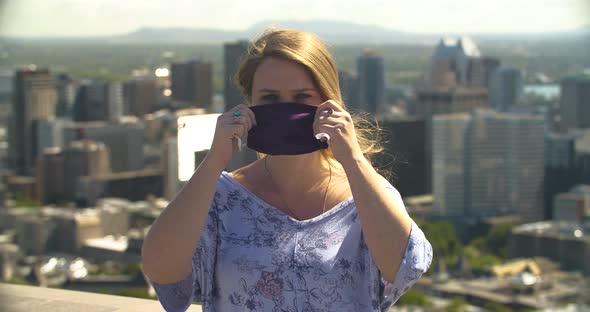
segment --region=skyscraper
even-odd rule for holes
[[[64,198],[65,190],[65,184],[64,180],[65,176],[65,171],[64,156],[61,148],[57,147],[45,149],[40,157],[38,158],[36,174],[37,182],[37,192],[40,202],[44,204],[53,203],[57,203]]]
[[[224,96],[225,110],[228,110],[235,106],[246,102],[246,99],[242,95],[235,82],[234,81],[234,77],[238,70],[243,57],[246,55],[249,44],[249,41],[245,40],[240,40],[238,41],[224,44]]]
[[[146,77],[139,77],[125,82],[123,84],[124,112],[125,115],[133,115],[139,117],[141,117],[152,112],[157,109],[159,96],[158,92],[157,79]]]
[[[76,97],[78,90],[78,82],[73,79],[67,74],[58,74],[55,79],[58,97],[57,110],[57,116],[64,117],[72,117],[74,104],[75,104]]]
[[[358,97],[358,81],[357,77],[348,71],[344,70],[339,70],[338,74],[340,87],[342,95],[343,100],[347,107],[353,107],[357,105]]]
[[[493,108],[498,111],[508,111],[517,105],[522,93],[523,83],[521,72],[516,68],[504,66],[500,66],[493,71],[489,83],[488,90],[490,103]]]
[[[471,112],[473,109],[487,107],[488,97],[486,82],[488,75],[488,70],[497,63],[492,59],[482,57],[481,53],[473,41],[467,37],[457,39],[448,38],[442,39],[436,47],[431,59],[428,69],[424,74],[424,78],[416,89],[416,112],[418,116],[429,118],[434,115],[441,114],[450,114],[464,112]]]
[[[34,67],[17,71],[14,78],[13,111],[11,138],[10,144],[12,161],[16,170],[16,173],[20,175],[31,174],[37,154],[35,133],[33,125],[36,120],[43,120],[55,117],[57,100],[57,95],[54,83],[49,70],[36,70]]]
[[[386,131],[387,142],[383,142],[384,151],[375,156],[375,162],[378,167],[392,171],[393,175],[391,181],[398,191],[406,197],[427,194],[431,193],[431,185],[427,172],[426,160],[427,158],[425,147],[426,131],[426,125],[425,120],[411,117],[403,117],[384,120],[379,120],[379,127]]]
[[[116,122],[97,122],[77,123],[73,125],[66,125],[63,131],[64,139],[64,144],[85,139],[103,143],[110,150],[112,171],[117,172],[132,171],[144,169],[145,157],[143,149],[144,141],[144,136],[143,125],[135,120],[129,119]]]
[[[109,149],[102,143],[85,140],[71,142],[62,152],[64,167],[63,177],[64,185],[64,199],[73,201],[78,199],[77,191],[80,183],[79,178],[83,176],[93,176],[104,175],[111,172],[111,157]]]
[[[435,204],[435,210],[441,215],[454,217],[463,216],[468,209],[466,199],[468,188],[466,181],[466,146],[465,141],[471,119],[470,114],[460,114],[440,115],[434,117],[432,121],[433,152],[432,155],[432,188]]]
[[[352,103],[351,108],[364,111],[374,115],[380,113],[383,107],[385,98],[385,70],[383,57],[373,51],[368,50],[361,56],[357,60],[358,88],[358,99],[357,103]]]
[[[190,107],[203,108],[207,109],[211,106],[213,93],[213,67],[212,63],[199,60],[194,60],[183,63],[173,63],[171,66],[171,83],[172,99],[181,107]]]
[[[543,121],[541,117],[518,114],[503,114],[490,111],[477,111],[472,114],[436,115],[433,120],[433,191],[435,198],[435,204],[441,214],[451,216],[463,215],[477,217],[514,213],[520,214],[525,221],[538,220],[543,219],[544,144]]]
[[[482,216],[509,213],[518,213],[525,221],[533,221],[542,220],[544,215],[543,204],[544,180],[544,121],[542,117],[530,115],[516,114],[503,114],[490,111],[477,111],[473,115],[467,141],[467,180],[470,190],[467,202],[472,215]]]
[[[13,90],[13,83],[14,77],[13,79],[14,74],[13,71],[7,70],[0,70],[0,105],[8,105],[11,101],[11,97]]]
[[[82,82],[77,93],[73,111],[73,119],[76,121],[103,121],[115,119],[123,115],[123,100],[122,85],[118,82],[94,81],[89,80]]]
[[[545,189],[544,193],[545,203],[544,205],[545,209],[544,219],[553,219],[553,208],[555,195],[567,191],[578,182],[580,173],[576,165],[576,157],[575,140],[577,135],[571,132],[569,133],[546,133],[545,138]]]
[[[561,81],[561,98],[560,102],[561,120],[562,127],[565,129],[578,128],[590,128],[590,76],[586,75],[586,76],[581,75],[576,77],[570,77],[566,78]]]

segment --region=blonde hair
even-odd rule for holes
[[[297,30],[274,28],[267,29],[258,39],[250,43],[247,54],[242,61],[234,80],[251,106],[253,78],[258,67],[265,58],[274,57],[292,61],[304,66],[310,75],[313,82],[325,100],[329,99],[334,101],[346,110],[346,106],[342,98],[338,76],[338,70],[335,62],[322,40],[313,33]],[[352,116],[358,142],[361,149],[366,158],[372,162],[375,154],[383,151],[380,141],[380,129],[378,125],[373,125],[364,117],[355,112]],[[334,159],[331,149],[321,150],[321,154],[328,160]]]

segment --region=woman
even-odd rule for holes
[[[143,247],[143,270],[152,283],[162,305],[169,311],[184,311],[193,300],[203,303],[203,311],[385,311],[429,268],[433,250],[422,232],[408,215],[398,191],[377,173],[366,156],[375,151],[375,144],[366,139],[367,130],[356,128],[341,99],[336,65],[323,43],[313,34],[291,30],[270,30],[252,44],[237,74],[237,80],[250,105],[239,105],[219,116],[211,149],[191,178],[151,227]],[[238,149],[242,138],[264,158],[230,173],[223,170]]]

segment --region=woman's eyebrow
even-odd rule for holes
[[[311,91],[316,92],[318,91],[314,88],[302,88],[300,89],[294,89],[290,91],[293,92],[300,92]],[[270,93],[279,93],[279,90],[275,90],[266,88],[263,88],[261,89],[257,91],[261,93],[263,92]]]
[[[314,88],[302,88],[300,89],[293,89],[292,92],[296,92],[311,91],[318,91]],[[271,89],[266,88],[262,88],[264,89],[259,89],[259,92],[278,93],[280,91]]]

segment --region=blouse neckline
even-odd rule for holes
[[[318,222],[325,219],[343,209],[353,203],[353,195],[351,195],[345,199],[321,214],[309,219],[299,220],[293,217],[274,206],[270,204],[258,196],[250,190],[236,180],[229,172],[223,171],[222,176],[226,178],[229,182],[237,186],[255,200],[264,205],[269,207],[275,211],[279,215],[287,219],[294,224],[301,225]]]

